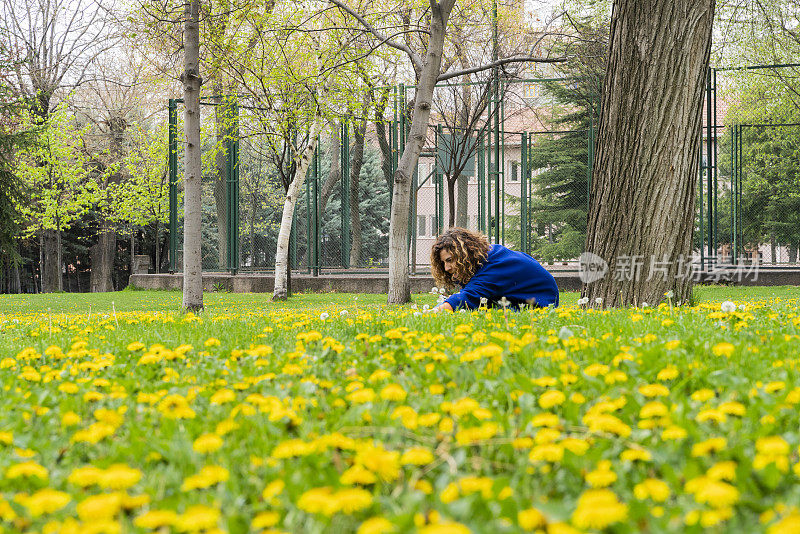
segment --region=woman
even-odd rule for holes
[[[479,308],[483,299],[489,306],[501,303],[507,306],[517,306],[529,304],[544,307],[552,304],[557,307],[559,300],[559,293],[554,277],[529,255],[511,250],[501,245],[490,245],[484,235],[454,226],[441,235],[432,247],[431,256],[432,274],[437,284],[452,290],[455,285],[463,286],[460,291],[452,295],[433,310],[438,311],[445,310],[452,311],[461,308],[472,309]]]

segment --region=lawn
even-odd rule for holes
[[[175,532],[432,533],[548,531],[685,532],[796,532],[800,525],[800,406],[798,288],[698,287],[693,307],[662,306],[609,311],[577,308],[577,294],[562,294],[562,308],[515,312],[496,310],[434,315],[423,310],[435,302],[433,295],[416,295],[414,305],[389,307],[381,295],[307,294],[276,304],[263,294],[206,293],[204,313],[181,314],[179,292],[126,291],[112,294],[0,295],[0,532]]]

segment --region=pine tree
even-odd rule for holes
[[[533,136],[529,159],[529,168],[533,171],[531,179],[532,197],[529,208],[532,231],[532,255],[544,261],[576,258],[581,252],[585,242],[589,187],[587,167],[589,160],[589,143],[596,128],[607,46],[607,26],[587,19],[575,27],[581,38],[578,45],[571,44],[572,50],[564,50],[564,54],[572,58],[559,72],[563,80],[546,82],[544,86],[546,95],[553,100],[558,115],[551,122],[552,133],[537,134]]]

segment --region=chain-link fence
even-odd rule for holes
[[[585,237],[595,114],[593,100],[583,107],[579,98],[569,99],[579,83],[561,79],[534,79],[487,83],[447,84],[439,89],[428,135],[413,180],[413,195],[409,215],[409,247],[412,272],[428,269],[431,244],[446,227],[461,226],[484,232],[490,240],[531,254],[545,262],[574,262],[580,254]],[[401,86],[386,90],[375,98],[369,119],[353,117],[333,122],[319,136],[313,158],[295,207],[290,250],[291,268],[316,274],[329,271],[388,268],[388,242],[392,179],[408,135],[413,88]],[[268,271],[274,268],[277,239],[287,187],[291,181],[295,156],[311,140],[294,137],[277,140],[264,122],[264,110],[225,100],[203,105],[203,269],[207,271]],[[182,246],[181,195],[182,153],[177,138],[177,102],[173,101],[170,174],[173,182],[171,269],[180,271]]]
[[[800,98],[800,65],[757,65],[734,69],[710,69],[703,118],[704,123],[701,174],[698,186],[698,208],[694,244],[696,256],[707,269],[717,264],[742,264],[797,267],[800,244]]]

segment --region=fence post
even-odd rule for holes
[[[520,247],[522,252],[529,253],[528,240],[528,223],[527,190],[528,180],[527,176],[528,170],[528,139],[526,131],[521,133],[520,194]]]
[[[349,181],[349,167],[350,163],[349,148],[349,125],[347,121],[343,121],[341,135],[341,186],[340,190],[341,208],[341,226],[342,230],[341,241],[341,263],[343,268],[349,268],[350,230]]]
[[[313,219],[313,255],[312,259],[314,276],[319,276],[320,272],[320,263],[319,259],[320,253],[320,230],[319,226],[320,222],[319,211],[319,185],[320,161],[319,137],[314,155],[313,194],[313,209],[312,213]]]
[[[226,127],[226,147],[227,177],[226,181],[227,219],[227,270],[232,274],[237,274],[239,266],[239,147],[238,114],[238,104],[227,97],[224,101],[225,111],[224,115],[227,122]]]
[[[177,104],[175,99],[169,99],[168,104],[168,118],[169,122],[168,131],[168,145],[169,199],[169,271],[172,275],[176,272],[177,254],[177,154]]]

